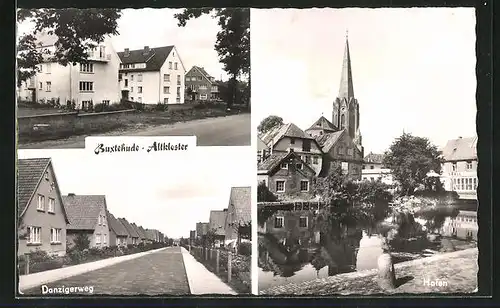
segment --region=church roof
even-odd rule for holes
[[[347,130],[343,129],[342,130],[330,133],[328,133],[321,135],[316,138],[317,143],[320,145],[324,153],[328,153],[334,145],[335,145],[342,135],[342,134]]]
[[[349,45],[347,35],[346,39],[344,55],[339,90],[338,98],[354,98],[353,84],[352,75],[352,68],[350,56]]]
[[[306,130],[321,129],[327,131],[331,131],[333,132],[338,130],[332,122],[331,122],[323,116],[321,116],[317,121],[312,124],[310,128]]]
[[[477,143],[477,137],[473,137],[465,138],[460,137],[457,139],[453,139],[448,141],[446,145],[442,151],[443,156],[446,161],[471,160],[477,159],[476,145]]]

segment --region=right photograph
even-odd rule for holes
[[[477,293],[478,251],[477,187],[476,78],[476,18],[474,8],[327,9],[251,9],[251,25],[252,99],[259,103],[253,106],[252,117],[257,131],[257,179],[258,291],[260,295],[365,295],[409,293]]]

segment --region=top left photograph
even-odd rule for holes
[[[251,146],[250,59],[250,12],[249,8],[119,9],[33,9],[19,8],[17,12],[17,116],[18,149],[84,148],[87,136],[197,136],[197,146]]]

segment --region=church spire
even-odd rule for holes
[[[348,33],[346,30],[346,38],[344,56],[343,61],[341,78],[338,98],[354,98],[353,84],[352,77],[352,72],[350,55],[348,39]]]

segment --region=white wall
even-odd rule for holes
[[[176,48],[174,47],[161,68],[160,73],[161,78],[160,80],[162,92],[162,103],[164,100],[164,98],[168,98],[168,104],[180,104],[184,103],[185,82],[185,78],[186,70],[178,53]],[[163,86],[170,86],[170,94],[163,94]],[[170,74],[170,82],[165,82],[163,78],[164,74]],[[178,100],[177,98],[177,90],[178,86],[180,89],[180,95]],[[179,76],[180,81],[180,85],[177,85],[177,76]],[[169,62],[172,62],[172,69],[169,68]],[[177,70],[175,70],[175,64],[177,61]]]

